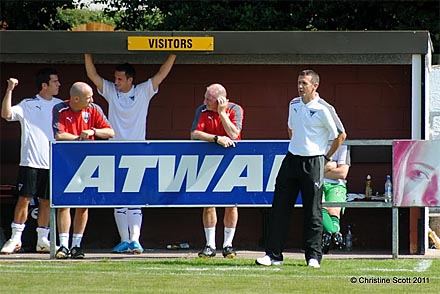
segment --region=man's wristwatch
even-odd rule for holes
[[[328,155],[324,155],[325,160],[329,162],[332,161],[332,158],[327,156]]]
[[[216,134],[213,139],[215,141],[213,142],[217,144],[218,140],[218,136]]]

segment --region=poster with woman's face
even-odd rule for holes
[[[393,172],[394,202],[396,206],[440,206],[440,140],[432,140],[428,141],[422,140],[403,140],[393,142]]]

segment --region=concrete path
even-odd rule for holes
[[[197,256],[198,250],[175,250],[153,249],[146,249],[143,254],[138,255],[130,254],[117,254],[105,252],[101,250],[85,250],[85,261],[96,261],[104,259],[108,260],[117,261],[143,260],[148,259],[193,258],[198,258]],[[391,253],[383,252],[368,252],[364,251],[360,252],[354,251],[350,252],[340,251],[335,250],[324,256],[323,259],[391,259],[392,257]],[[17,261],[41,261],[46,260],[51,261],[49,254],[29,253],[14,253],[16,254],[4,255],[0,255],[0,262]],[[428,249],[425,255],[399,255],[398,258],[402,259],[406,258],[433,259],[440,259],[440,250],[434,249]],[[264,251],[252,250],[237,250],[237,259],[255,259],[264,255]],[[288,259],[304,259],[304,253],[298,250],[299,251],[288,251],[284,253],[284,257]],[[223,258],[221,252],[214,258]],[[54,262],[59,260],[53,259]]]

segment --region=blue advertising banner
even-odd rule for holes
[[[234,148],[225,148],[212,143],[193,141],[154,141],[132,142],[100,141],[80,142],[67,141],[65,142],[54,142],[51,147],[51,207],[137,207],[156,206],[160,207],[229,206],[233,205],[242,206],[270,206],[272,202],[275,180],[282,161],[287,151],[288,141],[239,141]]]

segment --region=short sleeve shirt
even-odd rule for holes
[[[332,156],[332,160],[336,162],[339,165],[345,165],[345,164],[350,166],[351,164],[350,150],[348,146],[346,145],[341,145]],[[336,180],[332,179],[324,178],[324,182],[342,184],[340,185],[344,185],[346,184],[346,180],[342,179]],[[331,145],[327,145],[326,152],[330,149]]]
[[[114,83],[107,80],[103,80],[103,93],[99,92],[109,103],[108,113],[110,122],[115,132],[114,140],[133,141],[146,140],[147,119],[149,104],[152,98],[158,91],[154,91],[151,78],[147,81],[133,86],[128,93],[121,93],[116,87]]]
[[[306,156],[314,156],[323,155],[329,140],[334,140],[340,133],[344,132],[344,128],[333,107],[317,95],[313,100],[305,104],[300,96],[291,100],[289,107],[288,126],[293,132],[288,148],[289,152],[295,155]]]
[[[37,94],[34,98],[27,98],[12,107],[12,118],[8,121],[19,121],[21,126],[21,147],[20,166],[44,169],[49,169],[49,163],[50,141],[54,141],[54,138],[52,130],[52,110],[54,106],[63,101],[54,97],[50,100],[46,100]]]
[[[227,136],[226,132],[223,126],[219,115],[217,112],[208,110],[204,104],[198,107],[196,111],[194,121],[193,120],[191,131],[195,131],[196,130],[205,132],[210,134],[214,134],[220,136]],[[226,112],[230,119],[237,129],[241,131],[242,128],[243,118],[244,113],[242,107],[235,103],[229,102],[227,107]],[[241,140],[241,132],[237,139],[237,140]]]
[[[80,111],[73,111],[69,105],[69,101],[64,101],[54,107],[53,112],[53,131],[54,135],[66,132],[75,135],[79,136],[83,130],[94,128],[100,129],[103,128],[112,128],[109,122],[105,116],[102,110],[98,105],[91,103],[89,107]],[[88,139],[94,140],[94,136],[92,136]]]

